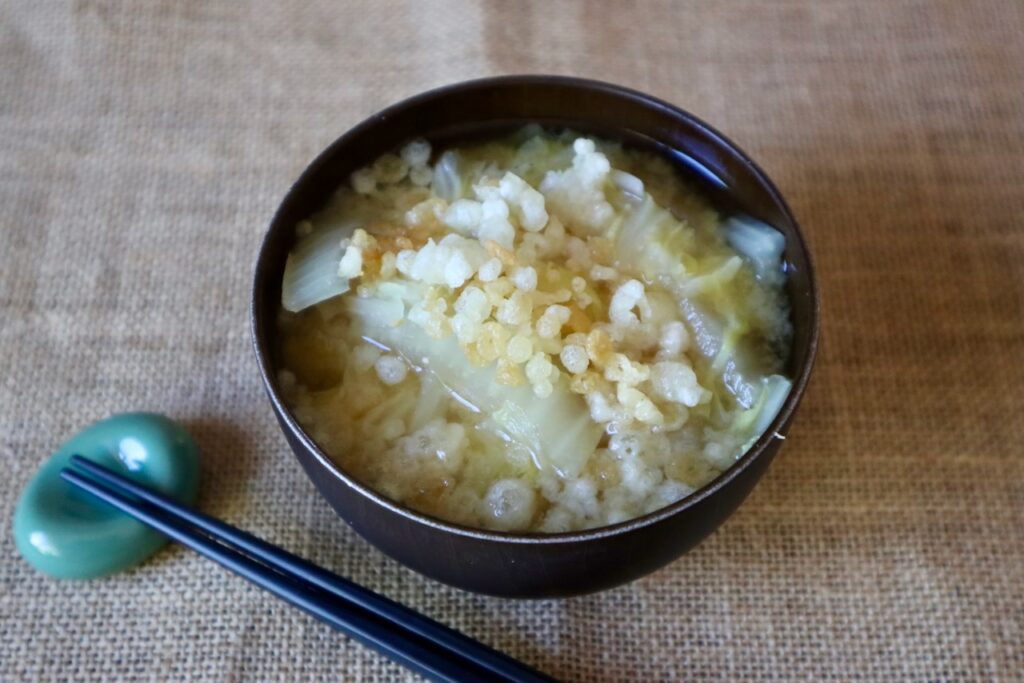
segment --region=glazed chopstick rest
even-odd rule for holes
[[[88,579],[111,574],[141,563],[168,542],[165,536],[110,507],[96,504],[92,497],[60,478],[60,471],[68,466],[72,455],[78,454],[114,470],[133,480],[189,505],[195,503],[199,481],[198,448],[189,434],[177,423],[159,414],[139,412],[120,414],[90,425],[66,442],[37,472],[26,486],[15,510],[13,529],[17,549],[30,565],[49,576],[62,579]]]

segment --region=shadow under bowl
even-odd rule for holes
[[[777,189],[754,162],[725,137],[689,113],[650,96],[618,86],[574,78],[543,76],[512,76],[464,82],[421,94],[378,112],[340,137],[312,162],[288,192],[269,227],[257,260],[251,306],[252,335],[262,380],[288,443],[318,490],[353,529],[385,553],[426,576],[466,590],[508,597],[557,597],[597,591],[631,581],[673,561],[716,529],[742,502],[776,455],[804,392],[815,357],[819,327],[818,301],[811,260],[795,219]],[[420,514],[384,497],[347,474],[303,430],[283,400],[278,382],[279,356],[275,339],[284,264],[295,239],[295,224],[321,209],[350,173],[414,138],[426,138],[437,148],[459,142],[498,136],[530,123],[591,134],[657,153],[697,180],[719,210],[742,211],[776,227],[786,236],[787,288],[794,334],[786,371],[794,387],[769,429],[735,464],[702,489],[662,510],[618,524],[584,531],[555,534],[510,534],[463,527]]]

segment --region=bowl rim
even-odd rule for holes
[[[763,455],[773,439],[786,439],[779,431],[787,427],[805,392],[817,355],[820,331],[820,301],[812,257],[795,216],[779,190],[757,163],[729,138],[688,111],[651,95],[623,86],[602,81],[569,76],[532,74],[522,74],[480,78],[443,85],[403,99],[367,117],[347,130],[332,142],[310,162],[279,203],[261,242],[256,260],[249,314],[251,338],[264,388],[278,416],[312,456],[328,473],[369,500],[410,521],[440,531],[478,540],[517,545],[551,545],[597,541],[626,534],[655,525],[700,503],[727,486]],[[337,465],[302,428],[280,396],[270,366],[269,349],[262,348],[260,318],[257,309],[258,291],[271,237],[282,218],[283,210],[295,192],[326,164],[336,150],[375,124],[405,109],[467,91],[497,87],[515,88],[552,85],[599,92],[632,100],[682,119],[734,154],[752,173],[792,225],[797,248],[807,261],[808,291],[811,300],[810,333],[806,357],[793,380],[793,387],[773,421],[761,436],[728,468],[708,483],[678,501],[649,513],[617,523],[583,530],[552,533],[531,532],[525,533],[495,531],[465,526],[443,520],[402,505],[360,482]]]

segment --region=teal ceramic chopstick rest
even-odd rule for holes
[[[163,415],[142,412],[117,415],[91,425],[70,439],[43,465],[26,486],[15,510],[13,529],[17,548],[30,565],[51,576],[64,579],[85,579],[107,575],[140,563],[168,542],[165,537],[64,481],[60,476],[61,469],[67,466],[72,455],[79,454],[188,505],[194,504],[198,491],[199,475],[198,450],[191,436],[178,424]]]

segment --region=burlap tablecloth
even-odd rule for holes
[[[136,570],[98,582],[70,583],[45,579],[18,559],[9,520],[19,491],[43,458],[85,423],[128,408],[162,411],[185,423],[204,449],[202,507],[565,679],[584,681],[700,679],[911,680],[1014,680],[1024,671],[1024,6],[1021,1],[549,2],[234,2],[35,2],[7,0],[0,10],[0,522],[0,680],[395,680],[408,673],[180,547],[169,548]],[[718,126],[763,163],[800,217],[816,259],[823,299],[823,346],[814,380],[782,455],[742,509],[707,542],[663,571],[621,589],[564,601],[514,602],[467,594],[428,581],[379,554],[341,524],[290,456],[259,384],[246,322],[252,263],[272,211],[301,168],[339,133],[382,106],[435,85],[515,71],[572,74],[619,82],[677,103]]]

